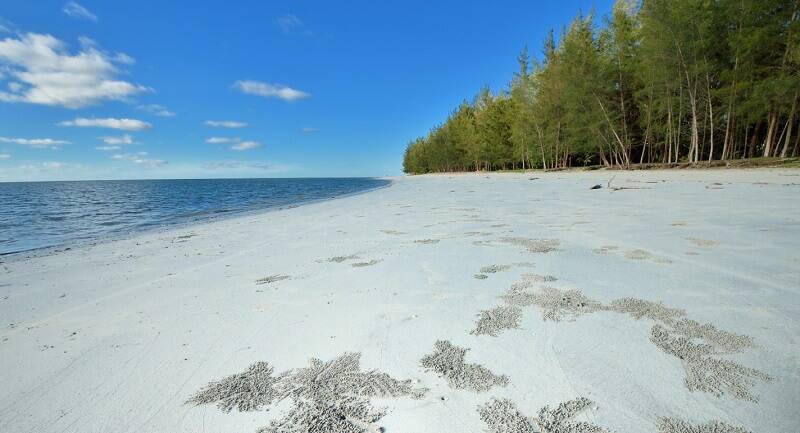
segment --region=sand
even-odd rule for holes
[[[396,179],[391,187],[331,201],[200,224],[64,250],[0,258],[0,380],[0,432],[212,431],[273,432],[596,432],[688,433],[800,431],[800,257],[800,170],[759,170],[604,172],[442,175]],[[621,185],[647,185],[647,189],[588,189],[613,177]]]

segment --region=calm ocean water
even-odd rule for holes
[[[141,231],[252,211],[285,207],[352,194],[387,185],[389,181],[369,178],[316,178],[312,179],[229,179],[181,180],[92,181],[0,183],[0,255],[49,247],[65,246],[133,234]]]

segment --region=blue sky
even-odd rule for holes
[[[376,1],[314,2],[298,0],[166,2],[162,1],[69,1],[9,0],[0,5],[0,181],[102,179],[256,177],[400,176],[405,145],[445,119],[448,113],[464,99],[471,99],[484,83],[497,90],[506,86],[517,66],[516,55],[526,45],[537,55],[549,28],[559,29],[582,10],[604,14],[611,10],[612,0],[556,2],[520,1]]]

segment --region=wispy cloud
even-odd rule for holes
[[[27,164],[19,166],[18,168],[24,170],[31,170],[35,171],[48,170],[55,170],[65,168],[79,168],[83,167],[79,164],[73,164],[56,161],[49,161],[36,164]]]
[[[214,144],[227,143],[236,143],[241,141],[241,139],[239,138],[214,137],[213,137],[209,137],[211,138],[206,139],[206,143]]]
[[[122,136],[116,137],[112,136],[108,136],[100,137],[106,144],[113,145],[124,145],[139,144],[134,141],[132,136],[128,134],[123,134]]]
[[[2,160],[6,159],[11,158],[11,155],[9,154],[0,154],[0,160]]]
[[[69,164],[61,162],[55,161],[51,161],[53,162],[43,162],[41,165],[46,168],[52,168],[56,169],[64,167],[69,166]]]
[[[293,29],[303,25],[302,21],[298,19],[295,15],[291,14],[287,14],[282,16],[275,20],[276,24],[280,27],[285,34],[291,33]]]
[[[62,10],[65,13],[69,16],[78,19],[93,21],[96,22],[99,18],[84,7],[73,1],[69,1],[71,2],[66,3]]]
[[[278,98],[287,101],[292,101],[312,96],[308,93],[290,88],[290,87],[279,84],[272,84],[249,80],[241,80],[234,83],[233,87],[246,94],[251,94],[261,96],[267,98]]]
[[[91,127],[101,127],[122,130],[137,131],[153,129],[151,124],[140,120],[124,118],[119,119],[115,118],[104,118],[106,119],[96,118],[91,119],[83,118],[77,118],[73,121],[63,121],[57,125],[64,126]]]
[[[164,117],[175,117],[176,113],[168,110],[166,107],[156,104],[151,104],[147,105],[141,105],[137,106],[137,109],[148,112],[157,116]]]
[[[263,145],[257,142],[253,141],[244,141],[246,142],[239,143],[234,145],[230,147],[230,149],[238,151],[242,151],[255,149],[263,147]]]
[[[153,159],[147,158],[148,154],[147,152],[139,152],[132,154],[115,154],[110,157],[113,159],[122,160],[131,162],[136,164],[147,165],[153,167],[159,167],[164,165],[168,163],[167,161],[158,159]]]
[[[101,146],[95,147],[96,150],[105,151],[120,150],[121,148],[122,147],[115,145],[111,145],[113,146]]]
[[[0,137],[0,142],[10,143],[29,146],[35,148],[39,148],[56,147],[65,144],[72,144],[68,141],[64,140],[56,140],[49,138],[25,139],[27,138],[14,138]]]
[[[14,33],[18,32],[17,27],[15,24],[0,16],[0,33]]]
[[[136,63],[135,59],[131,57],[124,53],[116,53],[114,57],[113,56],[113,61],[117,62],[118,63],[127,65],[131,65]],[[152,89],[147,89],[150,90]]]
[[[204,124],[215,127],[236,128],[242,128],[248,126],[248,124],[243,122],[231,121],[222,121],[207,120]]]
[[[84,46],[81,52],[73,55],[67,51],[63,42],[50,35],[29,33],[17,39],[8,37],[0,42],[0,70],[5,70],[9,84],[10,92],[0,91],[0,101],[14,103],[28,103],[63,107],[75,109],[97,104],[107,100],[124,101],[135,95],[153,90],[147,87],[116,79],[120,72],[114,64],[130,64],[134,59],[122,53],[111,56],[91,46]],[[83,45],[87,44],[89,40],[83,39]]]
[[[82,49],[87,49],[94,48],[98,46],[97,42],[90,38],[85,36],[80,36],[79,35],[78,40],[81,45]]]
[[[302,127],[300,130],[301,132],[306,133],[311,133],[318,132],[318,128],[312,127]]]
[[[275,164],[257,163],[229,162],[220,162],[216,163],[208,163],[201,166],[202,168],[212,170],[227,169],[248,168],[252,168],[265,170],[269,170],[275,167]]]

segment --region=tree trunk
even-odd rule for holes
[[[699,140],[699,131],[697,115],[697,108],[695,99],[690,93],[690,106],[692,111],[691,128],[691,142],[689,154],[690,161],[695,163],[698,162]]]
[[[554,155],[554,160],[553,167],[555,168],[559,168],[558,163],[560,148],[560,132],[561,126],[560,122],[557,123],[556,138],[556,143]]]
[[[762,155],[763,157],[767,157],[771,156],[772,144],[774,135],[776,131],[777,119],[777,114],[773,113],[770,120],[766,138],[764,148]]]
[[[702,134],[701,138],[699,136],[698,147],[699,148],[698,153],[699,157],[695,163],[699,162],[700,157],[704,156],[706,139],[706,134],[708,130],[708,123],[709,121],[708,116],[704,116],[703,127],[701,128]]]
[[[763,122],[761,119],[756,124],[749,146],[747,157],[750,158],[755,158],[755,146],[759,131]]]
[[[671,103],[669,103],[668,108],[667,134],[667,138],[666,142],[668,150],[665,154],[667,158],[666,162],[671,164],[672,160],[672,143],[673,139],[672,124],[672,110]]]
[[[795,139],[795,143],[792,154],[792,157],[797,157],[798,155],[798,149],[800,145],[800,132],[798,135],[797,133],[797,138]]]
[[[608,167],[610,164],[608,160],[605,155],[605,149],[602,144],[601,142],[598,146],[599,146],[600,150],[599,154],[600,160],[602,164]],[[603,134],[601,134],[599,130],[595,129],[595,133],[604,141],[611,147],[611,145]]]
[[[626,160],[629,164],[631,150],[630,139],[628,132],[627,112],[626,108],[624,90],[622,83],[624,82],[621,67],[622,63],[622,59],[618,56],[618,60],[620,67],[619,74],[620,92],[619,90],[620,97],[622,124],[622,136],[624,144],[623,148],[627,147],[626,152]]]
[[[547,171],[547,162],[544,149],[544,132],[538,124],[534,124],[536,129],[537,134],[539,139],[539,145],[542,157],[542,160],[543,170]]]
[[[794,123],[794,114],[796,110],[796,106],[798,97],[800,95],[800,91],[796,91],[792,106],[787,123],[787,127],[788,129],[784,143],[783,149],[782,149],[780,157],[785,158],[787,154],[791,139],[793,123]]]
[[[681,119],[683,115],[682,111],[683,107],[683,102],[682,95],[683,91],[681,86],[681,91],[679,95],[679,111],[677,121],[676,120],[677,126],[676,137],[674,141],[675,145],[675,162],[677,163],[679,160],[679,151],[681,130],[682,126]]]
[[[790,124],[786,123],[780,135],[774,143],[775,143],[772,156],[775,157],[779,156],[778,155],[778,150],[779,150],[778,146],[783,139],[786,133],[789,126],[789,125]]]
[[[647,145],[650,139],[651,130],[651,126],[648,118],[648,122],[646,130],[644,135],[642,152],[641,152],[639,164],[641,165],[643,163],[645,154],[648,148]]]
[[[714,151],[714,124],[713,109],[713,105],[711,99],[710,93],[708,98],[710,130],[710,143],[709,158],[708,157],[709,164],[712,160]],[[709,91],[710,92],[710,88]]]
[[[595,95],[595,99],[596,99],[612,132],[617,142],[620,146],[623,157],[624,166],[626,169],[629,165],[629,161],[627,157],[627,152],[626,147],[613,125],[601,101],[597,95]]]
[[[691,89],[692,85],[688,70],[687,68],[684,68],[687,81],[687,87],[689,90],[689,96],[691,112],[691,136],[689,154],[689,158],[690,162],[697,163],[698,161],[699,139],[697,103],[697,92],[696,83],[694,90]]]
[[[731,128],[733,120],[732,117],[732,99],[729,103],[727,114],[726,130],[723,142],[723,147],[721,159],[724,160],[729,159],[729,155],[730,149],[729,149],[731,137]]]

